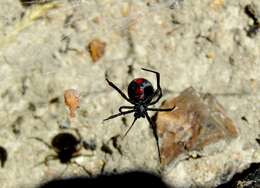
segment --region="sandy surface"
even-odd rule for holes
[[[50,161],[48,166],[38,165],[47,155],[56,153],[31,137],[38,137],[50,143],[52,138],[61,131],[59,127],[68,125],[68,109],[64,103],[63,92],[67,89],[77,89],[80,93],[80,107],[76,113],[76,118],[70,120],[69,126],[80,129],[81,136],[88,142],[93,141],[97,146],[95,151],[82,150],[81,152],[92,156],[82,156],[74,159],[94,174],[99,174],[104,166],[105,172],[141,169],[157,173],[159,166],[156,145],[148,123],[142,119],[138,120],[135,126],[123,140],[118,139],[122,153],[112,145],[111,137],[122,135],[132,120],[132,115],[126,116],[126,123],[120,118],[103,123],[102,120],[113,113],[117,113],[118,107],[127,104],[105,81],[106,76],[125,92],[130,81],[136,77],[145,77],[155,85],[155,76],[139,69],[144,67],[159,71],[161,75],[161,86],[164,92],[163,98],[156,106],[165,99],[176,95],[187,87],[192,86],[199,92],[209,92],[215,95],[237,126],[239,137],[229,145],[224,145],[225,150],[212,152],[210,156],[201,160],[180,162],[177,166],[171,167],[163,176],[172,185],[179,186],[202,185],[215,186],[230,179],[234,173],[245,168],[251,163],[260,161],[260,153],[259,146],[255,140],[260,133],[260,36],[258,32],[249,36],[248,31],[255,21],[244,10],[249,5],[254,9],[256,19],[260,19],[260,2],[256,0],[208,0],[194,1],[190,0],[164,1],[149,0],[144,1],[132,0],[121,1],[111,0],[69,1],[54,1],[48,4],[23,7],[19,0],[0,0],[0,27],[0,135],[0,143],[8,152],[8,159],[5,164],[4,168],[0,168],[0,184],[2,188],[11,187],[33,187],[41,182],[60,176],[66,167],[58,161]],[[104,56],[94,63],[88,51],[88,44],[94,39],[98,39],[106,43]],[[77,175],[86,173],[76,165],[69,165],[63,176]],[[101,148],[105,145],[112,150],[112,154],[105,153]],[[209,174],[207,164],[214,164]]]

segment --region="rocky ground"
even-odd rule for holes
[[[1,161],[5,162],[0,170],[0,187],[34,187],[41,183],[59,176],[65,177],[88,174],[96,175],[102,173],[142,170],[159,174],[170,185],[175,187],[202,186],[214,187],[230,180],[234,174],[241,172],[252,164],[260,162],[260,149],[259,145],[260,125],[260,35],[260,0],[203,0],[199,1],[185,0],[147,0],[143,1],[133,0],[120,1],[112,0],[72,0],[62,1],[56,0],[47,2],[14,0],[1,0],[0,5],[0,110],[0,144],[7,152],[6,162],[4,152],[0,154]],[[221,141],[206,147],[204,151],[205,157],[197,159],[181,160],[176,164],[168,166],[165,171],[160,171],[156,143],[146,120],[140,119],[124,139],[120,137],[131,123],[133,116],[129,115],[124,118],[118,118],[103,123],[103,119],[118,111],[119,106],[128,104],[106,83],[105,78],[112,80],[120,88],[126,92],[129,82],[135,77],[145,77],[156,85],[154,74],[142,71],[142,67],[159,71],[161,75],[161,86],[163,90],[163,99],[154,106],[159,107],[164,99],[176,96],[190,85],[200,93],[210,93],[216,97],[236,126],[239,136],[228,143]],[[77,136],[75,131],[66,127],[77,128],[82,138],[90,149],[80,149],[82,155],[73,159],[77,164],[64,165],[58,160],[51,160],[46,164],[39,164],[49,155],[54,155],[55,151],[39,140],[41,139],[50,144],[54,136],[61,132],[68,131]],[[80,107],[76,112],[76,117],[70,117],[68,109],[64,101],[64,91],[68,89],[76,89],[80,94]]]

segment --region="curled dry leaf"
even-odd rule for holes
[[[64,91],[64,99],[65,103],[68,107],[70,112],[69,115],[71,117],[75,117],[75,112],[78,107],[79,109],[80,103],[79,96],[80,98],[80,96],[78,91],[74,89],[69,89]]]

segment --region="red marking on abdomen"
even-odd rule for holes
[[[134,82],[140,86],[140,83],[141,85],[144,81],[144,79],[142,78],[137,78],[139,79],[135,79]]]
[[[143,93],[143,89],[139,87],[137,87],[135,91],[135,93],[137,96],[141,96]]]
[[[135,93],[136,97],[136,98],[141,99],[145,96],[143,96],[144,91],[142,87],[141,86],[142,82],[143,84],[145,80],[142,78],[138,78],[134,80],[134,81],[136,85]]]

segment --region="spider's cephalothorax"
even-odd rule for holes
[[[57,159],[63,164],[76,164],[76,165],[81,167],[87,174],[91,175],[91,174],[86,168],[71,160],[71,159],[82,155],[78,152],[81,150],[82,146],[84,147],[83,143],[82,142],[82,138],[78,130],[79,129],[74,129],[78,137],[78,138],[73,134],[69,132],[66,132],[60,133],[53,137],[51,144],[50,144],[46,142],[42,139],[37,137],[31,137],[41,142],[47,146],[50,149],[55,151],[55,154],[46,156],[43,162],[39,163],[40,164],[44,163],[46,166],[48,161],[53,160],[57,160]]]
[[[149,116],[147,112],[148,111],[172,111],[175,107],[167,109],[153,108],[148,107],[152,105],[153,105],[159,101],[162,96],[162,92],[160,86],[160,75],[158,72],[147,69],[142,68],[142,70],[150,72],[156,74],[157,82],[157,88],[155,91],[151,83],[147,80],[143,78],[138,78],[131,81],[128,87],[128,98],[117,86],[107,79],[106,79],[109,85],[113,88],[126,100],[134,106],[121,106],[119,109],[119,113],[112,115],[105,119],[104,120],[108,120],[119,116],[131,113],[134,113],[134,118],[133,122],[129,128],[124,135],[124,137],[125,137],[134,124],[137,119],[142,117],[143,118],[147,118],[153,131],[156,140],[159,157],[160,160],[160,153],[157,134],[156,132],[156,128],[154,123]]]

